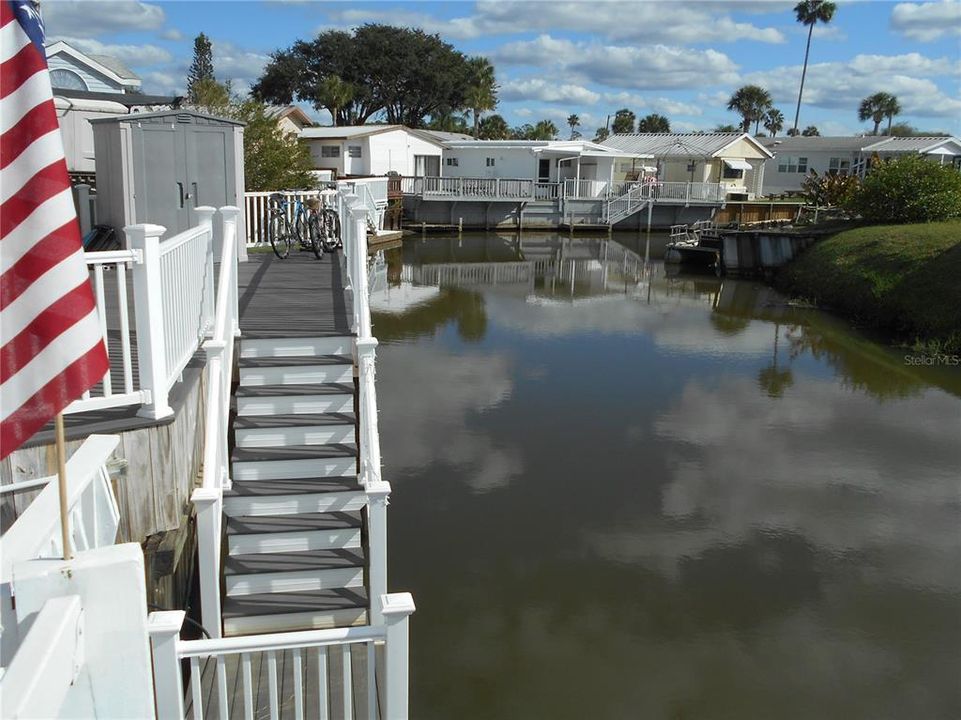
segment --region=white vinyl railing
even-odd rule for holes
[[[408,679],[409,617],[415,608],[408,592],[371,598],[385,621],[380,625],[185,641],[178,639],[185,613],[181,611],[153,612],[149,619],[158,718],[186,718],[181,660],[190,662],[189,702],[192,719],[203,720],[206,710],[217,711],[217,717],[279,718],[332,717],[337,710],[345,720],[355,720],[354,696],[365,696],[369,720],[406,720],[408,716]],[[366,654],[366,675],[362,687],[353,672],[352,649],[357,646]],[[384,644],[384,664],[377,663],[377,644]],[[332,701],[331,687],[338,687],[339,707]],[[378,686],[383,690],[384,704],[378,713]],[[206,694],[205,676],[212,678],[210,695]],[[266,677],[266,688],[261,684],[260,677]]]
[[[221,637],[220,571],[223,492],[230,488],[229,469],[229,426],[234,340],[239,331],[237,243],[238,207],[227,206],[220,209],[223,241],[218,274],[212,335],[204,345],[207,357],[207,380],[206,389],[202,485],[193,491],[191,499],[196,508],[202,623],[212,637]]]
[[[246,235],[246,247],[252,247],[269,246],[269,238],[267,233],[269,226],[269,197],[277,192],[285,196],[288,200],[287,213],[287,219],[293,225],[295,218],[295,208],[296,202],[302,203],[308,199],[319,196],[320,190],[287,190],[289,191],[245,192],[244,197],[244,206]]]
[[[369,581],[371,598],[387,594],[387,571],[386,552],[387,542],[386,507],[391,485],[381,479],[381,456],[377,414],[377,401],[375,381],[375,367],[377,340],[372,335],[369,302],[369,278],[366,210],[356,195],[341,192],[343,251],[353,308],[352,327],[355,334],[355,359],[358,369],[359,403],[359,481],[367,494],[369,546]],[[382,621],[377,606],[371,605],[371,624],[375,625]]]
[[[134,387],[139,384],[134,371],[132,349],[133,330],[131,326],[129,309],[128,274],[135,265],[142,264],[142,253],[129,251],[90,252],[84,253],[86,264],[93,274],[94,293],[102,335],[111,362],[108,371],[100,385],[84,393],[81,399],[74,402],[65,409],[65,413],[71,413],[146,402],[150,393]],[[111,279],[119,329],[115,332],[108,331],[108,295],[106,287]],[[119,380],[122,385],[119,392],[115,391],[114,380]],[[116,357],[116,346],[119,342],[120,357]]]
[[[201,224],[160,243],[159,250],[159,263],[163,309],[164,351],[168,388],[175,382],[192,356],[197,350],[212,322],[213,314],[214,273],[213,268],[213,237],[211,219],[208,215]]]

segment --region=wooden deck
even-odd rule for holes
[[[282,260],[267,252],[250,253],[248,262],[239,265],[239,306],[241,334],[247,338],[313,337],[329,335],[350,335],[352,309],[344,291],[345,274],[341,265],[342,253],[326,254],[319,260],[310,253],[292,249],[289,258]]]

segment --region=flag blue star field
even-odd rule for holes
[[[100,380],[109,366],[83,252],[43,45],[43,26],[38,5],[28,0],[3,0],[0,6],[0,210],[0,459],[7,456],[62,410]]]

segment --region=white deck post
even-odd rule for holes
[[[168,383],[166,363],[164,327],[164,314],[160,266],[160,237],[167,230],[163,226],[148,224],[138,224],[123,228],[129,248],[141,252],[142,262],[133,265],[133,281],[136,312],[137,351],[138,356],[140,388],[150,392],[150,403],[139,410],[138,415],[154,419],[170,416],[174,413],[168,402]]]
[[[411,593],[394,593],[380,596],[380,602],[386,625],[385,661],[386,706],[384,715],[392,720],[407,720],[409,716],[409,669],[409,616],[416,610]]]
[[[157,719],[162,720],[180,720],[184,717],[183,686],[180,662],[177,650],[179,635],[185,616],[185,611],[162,611],[149,613],[148,628],[153,658],[153,680]],[[195,678],[193,682],[199,682],[200,678]]]
[[[190,498],[196,508],[197,536],[202,624],[212,638],[221,638],[220,568],[221,538],[222,491],[220,488],[202,487],[194,490]]]
[[[368,500],[369,566],[369,597],[376,598],[387,594],[387,507],[391,486],[388,482],[377,481],[368,483],[365,488]],[[370,624],[375,626],[384,623],[382,611],[377,602],[372,602]]]
[[[240,337],[239,316],[239,297],[237,263],[241,250],[245,250],[245,244],[238,236],[238,223],[241,210],[235,206],[224,206],[219,209],[222,218],[223,242],[234,242],[236,247],[234,255],[234,267],[231,271],[232,276],[230,309],[231,317],[231,327],[235,337]],[[221,268],[221,274],[225,270]]]

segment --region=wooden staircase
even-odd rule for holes
[[[358,480],[358,455],[352,336],[322,336],[289,338],[245,338],[240,341],[239,384],[235,393],[234,445],[231,458],[232,488],[224,493],[223,629],[226,636],[362,625],[369,619],[366,495]]]

